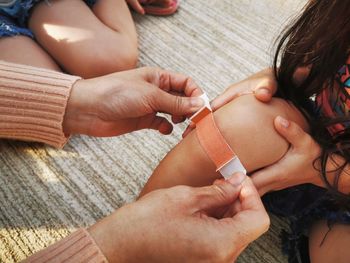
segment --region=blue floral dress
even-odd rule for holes
[[[2,37],[11,36],[22,35],[34,38],[34,36],[30,29],[27,26],[28,20],[30,16],[32,8],[39,2],[44,0],[8,0],[9,1],[0,1],[0,38]],[[90,7],[98,0],[84,0]],[[50,0],[45,0],[45,1],[50,6]]]

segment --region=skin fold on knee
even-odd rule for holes
[[[294,107],[285,101],[275,98],[269,104],[260,102],[252,96],[248,95],[237,98],[214,113],[215,122],[228,143],[238,156],[249,173],[278,161],[285,153],[288,149],[289,145],[274,129],[273,121],[277,115],[287,118],[298,123],[302,127],[307,131],[307,125],[301,113]],[[202,186],[211,184],[214,180],[222,178],[220,174],[215,171],[215,166],[203,149],[198,140],[194,130],[171,151],[167,155],[160,163],[147,183],[141,194],[142,195],[156,189],[170,187],[176,185]]]

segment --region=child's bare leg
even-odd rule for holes
[[[93,11],[97,18],[98,17],[100,21],[110,28],[117,32],[119,32],[129,37],[130,41],[135,45],[137,45],[137,35],[134,22],[128,7],[125,1],[115,0],[104,0],[102,1],[98,1],[93,7]]]
[[[305,120],[297,110],[285,101],[275,98],[268,104],[260,102],[252,96],[241,96],[214,113],[215,119],[218,126],[222,133],[245,167],[250,172],[271,164],[280,159],[288,149],[288,144],[274,129],[273,120],[278,115],[294,121],[306,129],[307,126]],[[182,185],[201,186],[211,184],[215,179],[222,178],[221,175],[215,172],[215,167],[199,143],[194,130],[170,152],[162,161],[156,169],[144,188],[141,194],[142,195],[155,189],[170,187],[176,185]]]
[[[28,37],[24,36],[14,36],[12,37],[6,37],[0,38],[0,60],[21,64],[29,65],[53,70],[60,71],[59,67],[54,61],[35,41]]]
[[[118,71],[135,68],[138,54],[137,49],[137,40],[134,25],[128,9],[124,0],[107,0],[99,1],[94,8],[94,13],[82,0],[51,0],[49,5],[43,1],[35,6],[31,17],[29,21],[29,27],[34,33],[36,39],[45,50],[69,73],[79,75],[86,78],[98,76]]]
[[[344,263],[349,262],[350,256],[350,252],[349,248],[350,244],[350,225],[335,224],[330,231],[326,222],[322,221],[315,224],[312,228],[310,232],[309,245],[309,249],[310,259],[312,263],[326,263],[331,262]]]

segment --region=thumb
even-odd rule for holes
[[[277,116],[274,122],[275,128],[278,132],[281,135],[294,147],[301,147],[306,145],[305,143],[311,138],[302,128],[295,123],[285,119],[281,116]]]
[[[157,97],[154,99],[156,107],[155,111],[160,112],[164,112],[172,115],[181,116],[191,114],[197,111],[204,105],[204,101],[198,97],[184,97],[171,94],[166,92],[160,89],[157,93]]]
[[[269,102],[271,99],[273,95],[272,90],[266,87],[258,87],[254,92],[255,97],[259,100],[263,102]]]
[[[231,219],[231,225],[232,229],[231,233],[236,233],[235,238],[239,237],[242,242],[247,244],[253,241],[261,235],[268,230],[270,224],[270,220],[268,215],[261,200],[257,191],[252,181],[248,177],[242,185],[242,188],[239,195],[240,209]]]
[[[277,85],[276,81],[274,79],[270,78],[264,78],[263,80],[259,82],[254,90],[255,97],[259,100],[263,102],[269,102],[276,91]]]
[[[217,180],[213,185],[196,189],[196,203],[194,204],[197,211],[203,211],[201,210],[207,211],[211,210],[215,208],[219,208],[233,203],[238,197],[240,193],[242,182],[246,179],[246,175],[242,173],[236,173],[226,180]]]

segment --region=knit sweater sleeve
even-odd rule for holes
[[[65,74],[49,70],[0,61],[0,138],[42,142],[57,147],[62,148],[69,138],[64,134],[62,125],[66,107],[72,86],[80,77]]]
[[[107,263],[108,261],[86,229],[80,229],[67,237],[43,250],[33,255],[23,262],[30,263],[58,263],[62,262],[69,263],[79,262],[84,263],[84,262],[95,263]]]

